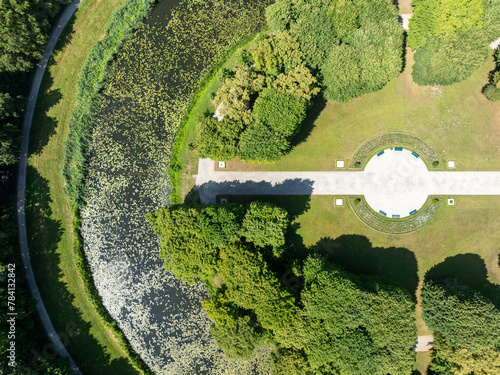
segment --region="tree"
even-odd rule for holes
[[[304,55],[300,49],[300,44],[297,40],[297,38],[292,36],[288,31],[278,31],[274,34],[268,34],[259,43],[256,49],[249,51],[252,57],[255,65],[254,66],[255,71],[262,72],[268,76],[275,76],[279,73],[287,73],[304,62]]]
[[[430,365],[430,369],[437,375],[467,375],[471,374],[478,375],[500,375],[500,351],[493,349],[483,349],[476,352],[472,352],[466,349],[455,349],[439,332],[434,335],[433,349],[434,347],[433,360]]]
[[[49,20],[53,18],[59,11],[61,6],[70,2],[67,0],[56,0],[52,1],[36,0],[11,0],[2,2],[0,8],[0,71],[7,71],[11,72],[22,71],[26,71],[33,66],[33,61],[41,56],[41,52],[45,43],[50,26]]]
[[[0,130],[0,166],[11,165],[17,162],[19,153],[19,146],[16,138],[19,134],[19,128],[11,123],[2,123]]]
[[[219,275],[223,278],[227,299],[241,308],[254,311],[259,322],[264,329],[275,330],[283,329],[291,320],[294,309],[294,298],[280,283],[267,264],[260,253],[247,245],[232,245],[220,250],[220,260],[217,266]]]
[[[180,205],[176,205],[167,208],[163,208],[153,212],[149,213],[146,217],[151,224],[155,232],[160,238],[160,258],[164,260],[164,267],[178,279],[192,285],[199,281],[199,278],[209,278],[215,275],[216,252],[207,242],[205,238],[200,224],[198,220],[199,216],[199,211],[196,207],[192,207]]]
[[[246,126],[242,120],[233,120],[229,118],[225,118],[219,121],[211,115],[198,120],[196,132],[196,140],[197,150],[200,157],[224,160],[229,160],[235,158],[238,152],[238,145],[241,134]]]
[[[226,79],[224,83],[219,89],[216,94],[214,101],[216,105],[222,104],[218,112],[223,116],[227,116],[234,121],[242,121],[247,125],[252,122],[251,112],[249,109],[250,96],[261,90],[264,86],[264,76],[260,75],[249,69],[238,65],[234,70],[234,77]]]
[[[216,340],[219,347],[224,350],[225,354],[228,358],[237,358],[250,359],[252,355],[254,348],[263,340],[264,334],[263,330],[256,327],[256,322],[251,322],[251,318],[235,305],[228,300],[220,290],[210,297],[212,298],[202,301],[202,305],[210,319],[214,322],[210,329],[213,336]]]
[[[256,121],[267,125],[273,131],[288,139],[297,134],[306,116],[306,111],[308,103],[305,99],[289,95],[272,88],[266,88],[260,94],[255,103],[253,110],[253,115]]]
[[[488,56],[488,48],[486,45],[483,33],[480,31],[456,34],[446,37],[429,39],[426,45],[415,53],[415,62],[412,75],[415,82],[420,85],[449,85],[463,80],[471,76],[473,72],[480,68]]]
[[[320,92],[320,88],[317,85],[317,79],[312,74],[308,68],[302,65],[299,65],[287,74],[280,73],[273,82],[273,88],[282,93],[298,98],[302,98],[309,101]]]
[[[444,38],[461,33],[465,33],[483,29],[484,20],[483,17],[483,0],[456,0],[452,1],[446,0],[419,0],[413,2],[414,14],[410,21],[410,29],[408,35],[408,45],[412,48],[418,50],[424,47],[428,40],[434,37],[440,38]]]
[[[287,211],[279,207],[260,202],[252,202],[246,212],[242,226],[242,235],[250,242],[261,248],[272,247],[272,252],[275,257],[279,257],[284,250],[286,232],[288,228],[290,220]]]
[[[307,358],[303,352],[298,350],[280,348],[273,352],[269,361],[269,367],[273,375],[290,375],[294,374],[309,375],[313,375],[314,373],[308,362]]]
[[[276,162],[290,149],[290,143],[284,136],[277,132],[273,131],[267,126],[259,121],[252,124],[242,133],[239,145],[239,158],[244,161],[261,164]]]
[[[492,302],[473,289],[455,280],[437,281],[429,280],[425,283],[422,294],[422,317],[430,329],[441,333],[450,344],[457,349],[466,349],[472,352],[498,347],[500,343],[500,311],[494,306]]]

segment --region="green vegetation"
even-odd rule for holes
[[[463,81],[480,68],[488,55],[488,44],[499,37],[500,31],[498,24],[499,19],[500,1],[496,0],[463,0],[451,2],[444,0],[437,1],[429,0],[420,0],[411,2],[414,8],[414,15],[410,21],[410,28],[408,38],[408,45],[416,51],[413,75],[415,82],[420,85],[448,85]]]
[[[69,0],[56,0],[52,1],[40,0],[21,0],[19,1],[1,1],[0,6],[0,72],[12,72],[12,73],[31,70],[36,59],[40,58],[51,27],[51,24],[63,6],[69,3]]]
[[[500,48],[496,53],[496,58],[497,66],[495,70],[490,73],[491,78],[489,84],[484,87],[483,91],[484,95],[491,101],[500,101]]]
[[[293,3],[283,0],[269,7],[266,12],[268,25],[272,32],[262,36],[255,47],[241,51],[241,62],[231,71],[224,67],[223,72],[227,77],[215,93],[212,104],[199,120],[197,127],[196,147],[200,156],[226,160],[237,158],[253,163],[274,163],[290,150],[292,138],[299,132],[312,98],[320,92],[317,81],[321,79],[324,98],[339,101],[346,101],[365,93],[378,90],[402,71],[402,30],[395,20],[396,8],[388,2],[367,0],[350,2],[331,1],[327,4],[319,1]],[[216,110],[218,122],[210,115]]]
[[[65,146],[64,176],[66,184],[65,189],[74,211],[83,206],[86,193],[85,188],[89,159],[89,142],[97,109],[102,98],[100,92],[109,73],[109,63],[113,57],[119,50],[124,40],[130,36],[134,30],[139,27],[153,4],[155,0],[127,0],[123,7],[113,13],[112,19],[107,28],[105,37],[92,48],[82,69],[77,85],[77,105],[73,112],[69,128],[68,137]]]
[[[255,49],[241,52],[248,58],[255,59],[253,70],[250,66],[236,66],[216,92],[214,102],[220,118],[216,120],[211,113],[206,113],[198,122],[196,143],[200,156],[226,160],[238,157],[243,160],[256,163],[267,163],[276,161],[291,148],[291,138],[297,134],[304,119],[312,96],[319,92],[319,88],[315,87],[316,80],[305,66],[299,65],[302,61],[297,41],[286,32],[274,36],[266,35],[260,40]]]
[[[275,32],[288,30],[292,36],[298,40],[306,65],[319,73],[322,78],[323,95],[327,100],[346,101],[366,93],[376,91],[400,74],[403,62],[401,53],[403,37],[403,31],[397,21],[397,8],[389,2],[374,0],[345,1],[341,0],[325,1],[314,0],[310,1],[300,1],[280,0],[268,8],[266,15],[269,27]]]
[[[485,78],[495,65],[491,56],[475,74],[465,81],[451,86],[435,87],[419,86],[414,83],[411,76],[413,61],[413,53],[408,51],[406,68],[402,75],[378,92],[363,96],[351,102],[341,103],[316,101],[309,113],[296,140],[296,144],[291,152],[275,163],[267,165],[252,165],[235,160],[226,163],[227,170],[244,171],[328,171],[335,170],[335,160],[344,160],[348,166],[359,147],[378,135],[394,132],[402,132],[414,135],[425,142],[436,154],[440,163],[436,168],[446,167],[446,160],[456,160],[458,170],[493,171],[500,170],[500,155],[492,152],[500,141],[500,135],[496,130],[500,125],[500,109],[497,103],[490,102],[481,92]],[[418,152],[427,163],[430,170],[434,167],[427,162],[433,159],[425,156],[426,152],[416,144],[406,146],[410,149],[417,146]],[[364,152],[368,161],[371,152]]]
[[[24,100],[28,94],[31,72],[37,58],[40,58],[52,24],[62,8],[70,0],[56,0],[49,2],[45,0],[38,0],[28,1],[0,1],[0,169],[7,170],[6,166],[11,166],[17,162],[19,155],[19,143],[21,122],[25,104]],[[6,183],[4,179],[1,183]]]
[[[299,254],[290,241],[291,230],[289,215],[284,209],[268,203],[254,202],[248,205],[234,204],[199,206],[195,205],[175,205],[149,213],[147,217],[160,239],[160,257],[165,260],[165,268],[182,280],[193,283],[200,279],[206,284],[211,296],[202,303],[213,323],[211,330],[219,345],[229,357],[249,358],[254,348],[262,342],[272,343],[277,347],[269,365],[274,374],[280,374],[287,369],[305,369],[307,374],[324,374],[338,372],[345,374],[375,373],[408,374],[413,367],[415,359],[413,348],[416,335],[413,299],[407,290],[380,277],[351,274],[335,264],[315,255],[295,257]],[[286,278],[279,279],[278,274],[294,273],[294,283],[284,283]],[[303,276],[303,284],[297,278]]]
[[[422,294],[422,314],[426,323],[435,333],[434,355],[430,368],[435,374],[496,374],[500,373],[500,310],[487,298],[478,291],[455,279],[431,280],[426,281]]]

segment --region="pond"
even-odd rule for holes
[[[84,246],[94,277],[96,285],[105,306],[124,332],[134,348],[157,374],[252,374],[267,373],[265,362],[269,351],[268,347],[260,347],[252,361],[228,361],[217,347],[209,331],[211,322],[201,308],[200,300],[207,296],[207,292],[201,284],[190,287],[176,280],[164,270],[158,256],[158,241],[144,217],[147,212],[169,204],[169,185],[167,170],[175,133],[201,78],[228,50],[244,37],[262,29],[264,22],[264,8],[270,1],[221,1],[177,0],[159,2],[145,23],[123,47],[113,63],[112,72],[104,89],[104,99],[100,107],[91,144],[92,157],[88,185],[88,203],[82,214],[82,231]]]

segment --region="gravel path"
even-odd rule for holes
[[[17,202],[19,237],[22,260],[25,269],[30,291],[36,302],[36,307],[43,325],[49,338],[60,356],[68,359],[71,365],[74,374],[82,374],[62,343],[51,322],[38,289],[32,267],[29,252],[26,229],[25,208],[25,191],[29,138],[35,106],[42,79],[48,62],[52,52],[64,28],[80,4],[81,0],[73,0],[66,8],[56,24],[50,35],[32,83],[27,103],[22,132],[23,139],[19,164],[19,170],[17,192]]]

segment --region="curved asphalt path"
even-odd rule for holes
[[[25,269],[29,287],[32,295],[36,301],[36,307],[43,325],[52,343],[60,356],[69,360],[74,374],[82,374],[62,343],[51,322],[38,289],[31,264],[27,239],[25,213],[25,191],[29,138],[35,106],[42,79],[48,62],[52,52],[65,26],[75,12],[81,1],[82,0],[73,0],[66,8],[60,17],[50,35],[38,67],[37,67],[28,98],[24,120],[22,133],[23,139],[19,164],[19,168],[17,192],[17,202],[19,238],[23,265]]]

